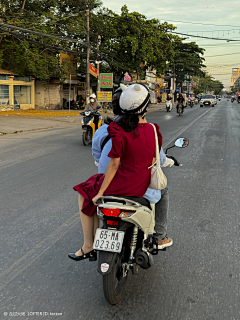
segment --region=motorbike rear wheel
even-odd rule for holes
[[[114,262],[112,268],[111,272],[103,276],[103,289],[105,298],[110,304],[115,305],[119,303],[123,298],[125,293],[126,284],[127,280],[127,276],[123,278],[122,259],[121,257],[118,253]]]
[[[90,130],[86,130],[85,132],[84,130],[82,137],[83,143],[86,147],[89,143],[90,141],[90,134],[91,136]]]

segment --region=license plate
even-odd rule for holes
[[[98,228],[96,232],[93,247],[93,249],[98,250],[114,252],[121,252],[123,240],[124,238],[124,232],[122,231],[118,231],[102,229]]]
[[[211,104],[209,102],[205,102],[204,104]]]

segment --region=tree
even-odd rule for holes
[[[169,64],[173,61],[174,54],[173,39],[179,38],[169,33],[176,28],[173,25],[166,23],[161,24],[157,19],[148,19],[143,15],[137,12],[130,13],[125,4],[121,10],[121,14],[118,15],[107,9],[103,9],[99,15],[92,18],[93,23],[91,28],[95,33],[100,29],[102,33],[101,37],[100,51],[104,52],[110,58],[107,62],[110,70],[117,74],[123,74],[127,72],[131,74],[134,71],[138,73],[140,77],[144,77],[146,69],[156,69],[159,75],[169,68]]]
[[[194,81],[197,83],[197,87],[193,90],[195,94],[206,93],[209,91],[215,91],[213,92],[217,95],[220,95],[222,92],[222,88],[223,90],[224,86],[220,81],[216,80],[211,76],[207,74],[206,73],[204,77],[194,77]]]
[[[60,1],[56,0],[24,0],[20,1],[12,0],[2,0],[0,10],[1,22],[17,26],[26,28],[43,33],[66,37],[76,40],[86,41],[86,24],[85,19],[86,13],[85,11],[87,3],[93,9],[98,7],[101,3],[97,0],[64,0]],[[0,45],[0,63],[3,68],[12,70],[18,74],[34,74],[37,78],[44,79],[48,79],[53,73],[60,78],[65,73],[59,64],[59,52],[60,48],[65,48],[77,52],[79,57],[86,49],[86,43],[84,47],[81,42],[64,41],[56,38],[48,38],[43,36],[23,33],[18,31],[9,30],[1,28]],[[83,8],[82,12],[79,8]]]
[[[186,79],[186,75],[193,76],[204,76],[204,72],[202,70],[203,67],[205,67],[203,63],[204,61],[203,55],[204,53],[204,49],[199,47],[195,42],[185,43],[184,39],[176,39],[174,46],[174,62],[176,78],[176,82],[182,82]]]

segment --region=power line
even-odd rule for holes
[[[112,64],[125,71],[126,69],[125,67],[118,63],[110,57],[108,57],[100,51],[93,47],[92,48],[90,43],[84,42],[78,40],[65,37],[61,37],[45,33],[35,31],[11,25],[2,23],[0,23],[0,26],[24,32],[25,33],[34,34],[36,35],[48,37],[56,39],[63,41],[67,41],[76,43],[79,42],[79,44],[85,47],[89,48],[89,47],[101,57],[105,60],[112,63]],[[22,35],[21,36],[27,41],[44,46],[49,47],[49,48],[54,46],[47,45],[43,43],[37,42],[39,41],[33,42],[34,40],[30,39]],[[5,30],[6,29],[1,28],[5,33],[7,32],[14,35],[14,36],[18,36],[21,34],[19,34]],[[60,47],[55,47],[56,50],[62,50]],[[69,50],[65,49],[64,50],[65,50],[69,52]],[[75,51],[70,51],[73,52]]]
[[[206,56],[205,57],[205,58],[212,57],[225,56],[231,55],[240,54],[240,52],[235,52],[237,53],[222,54],[218,55]]]
[[[240,40],[232,39],[219,38],[209,37],[194,35],[183,33],[172,31],[170,32],[173,34],[190,37],[200,38],[213,40],[217,40],[230,42],[239,42]],[[141,25],[144,26],[146,28],[148,28],[160,31],[160,32],[162,31],[160,28],[146,25],[142,24],[138,24],[133,22],[134,21],[128,21],[130,20],[123,19],[120,17],[116,17],[110,16],[106,14],[103,14],[103,16],[107,16],[106,17],[118,20],[122,22],[130,23],[132,25],[137,25],[139,28]]]

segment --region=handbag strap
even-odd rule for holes
[[[156,161],[157,167],[160,167],[160,162],[159,149],[158,136],[157,138],[156,126],[155,128],[154,124],[150,123],[152,126],[154,130],[155,137],[156,153]],[[154,163],[153,165],[148,168],[150,168],[154,166]]]

